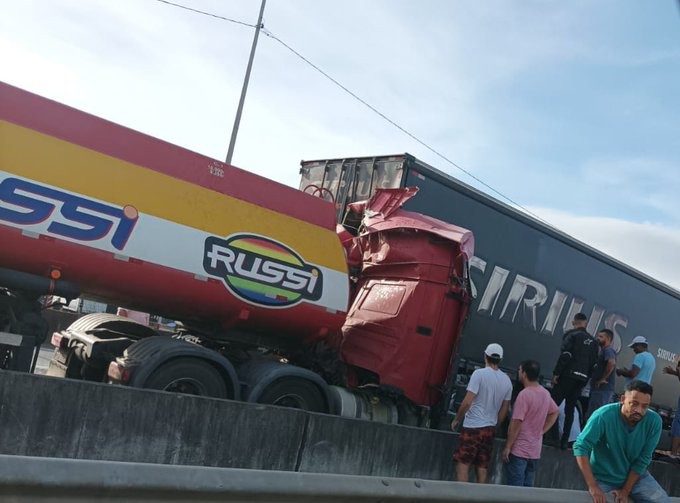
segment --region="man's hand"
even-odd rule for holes
[[[510,454],[510,448],[506,446],[503,450],[502,453],[502,459],[504,463],[508,463],[510,460],[509,456]]]
[[[593,503],[606,503],[606,496],[604,492],[596,485],[594,485],[588,488],[589,492],[593,500]]]
[[[594,503],[606,503],[606,497],[604,493],[600,488],[592,472],[588,456],[576,456],[576,462],[583,476],[591,496]]]
[[[615,499],[615,503],[628,503],[629,499],[629,492],[624,490],[625,489],[617,489],[619,490],[614,490],[613,493]]]
[[[456,431],[457,431],[459,423],[459,416],[457,415],[453,420],[451,424],[451,430],[455,432]]]
[[[664,373],[674,375],[678,375],[678,370],[676,370],[673,366],[669,365],[665,367],[664,366],[663,371]]]
[[[617,376],[621,376],[626,374],[628,373],[628,369],[624,367],[623,368],[617,369],[616,370],[616,374]]]

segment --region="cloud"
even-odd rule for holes
[[[597,193],[602,194],[599,199],[601,207],[600,214],[620,214],[632,210],[639,215],[647,215],[642,219],[674,225],[680,222],[680,201],[677,196],[680,191],[680,171],[675,163],[664,159],[649,157],[611,158],[588,159],[580,169],[581,175],[579,182],[585,187],[592,199],[597,199]]]
[[[589,216],[580,216],[567,212],[533,206],[530,210],[550,222],[554,226],[588,245],[680,291],[680,268],[676,267],[680,248],[680,228],[657,224],[631,222],[623,219]]]

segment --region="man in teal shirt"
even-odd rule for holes
[[[647,339],[643,336],[636,336],[629,345],[628,347],[632,348],[636,355],[633,360],[631,369],[622,368],[616,370],[617,375],[623,376],[627,378],[627,382],[634,380],[640,380],[650,384],[652,383],[652,377],[657,364],[652,354],[647,351],[648,345]]]
[[[640,380],[635,380],[628,383],[619,403],[605,405],[594,412],[573,446],[573,451],[594,503],[606,503],[605,493],[613,492],[617,503],[626,503],[629,497],[636,502],[670,502],[669,497],[647,470],[660,437],[662,426],[661,417],[654,411],[648,410],[653,392],[652,386]]]

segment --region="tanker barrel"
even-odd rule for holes
[[[0,268],[0,285],[6,288],[34,293],[38,295],[56,295],[70,300],[76,298],[80,295],[80,291],[77,285],[69,282],[60,280],[54,281],[49,278],[4,268]]]

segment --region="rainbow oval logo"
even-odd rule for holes
[[[205,272],[211,276],[220,278],[234,295],[248,302],[267,307],[289,307],[305,300],[317,300],[321,297],[323,286],[323,278],[319,267],[308,264],[293,250],[280,243],[265,237],[251,234],[238,234],[225,238],[211,236],[205,239],[203,264]]]

